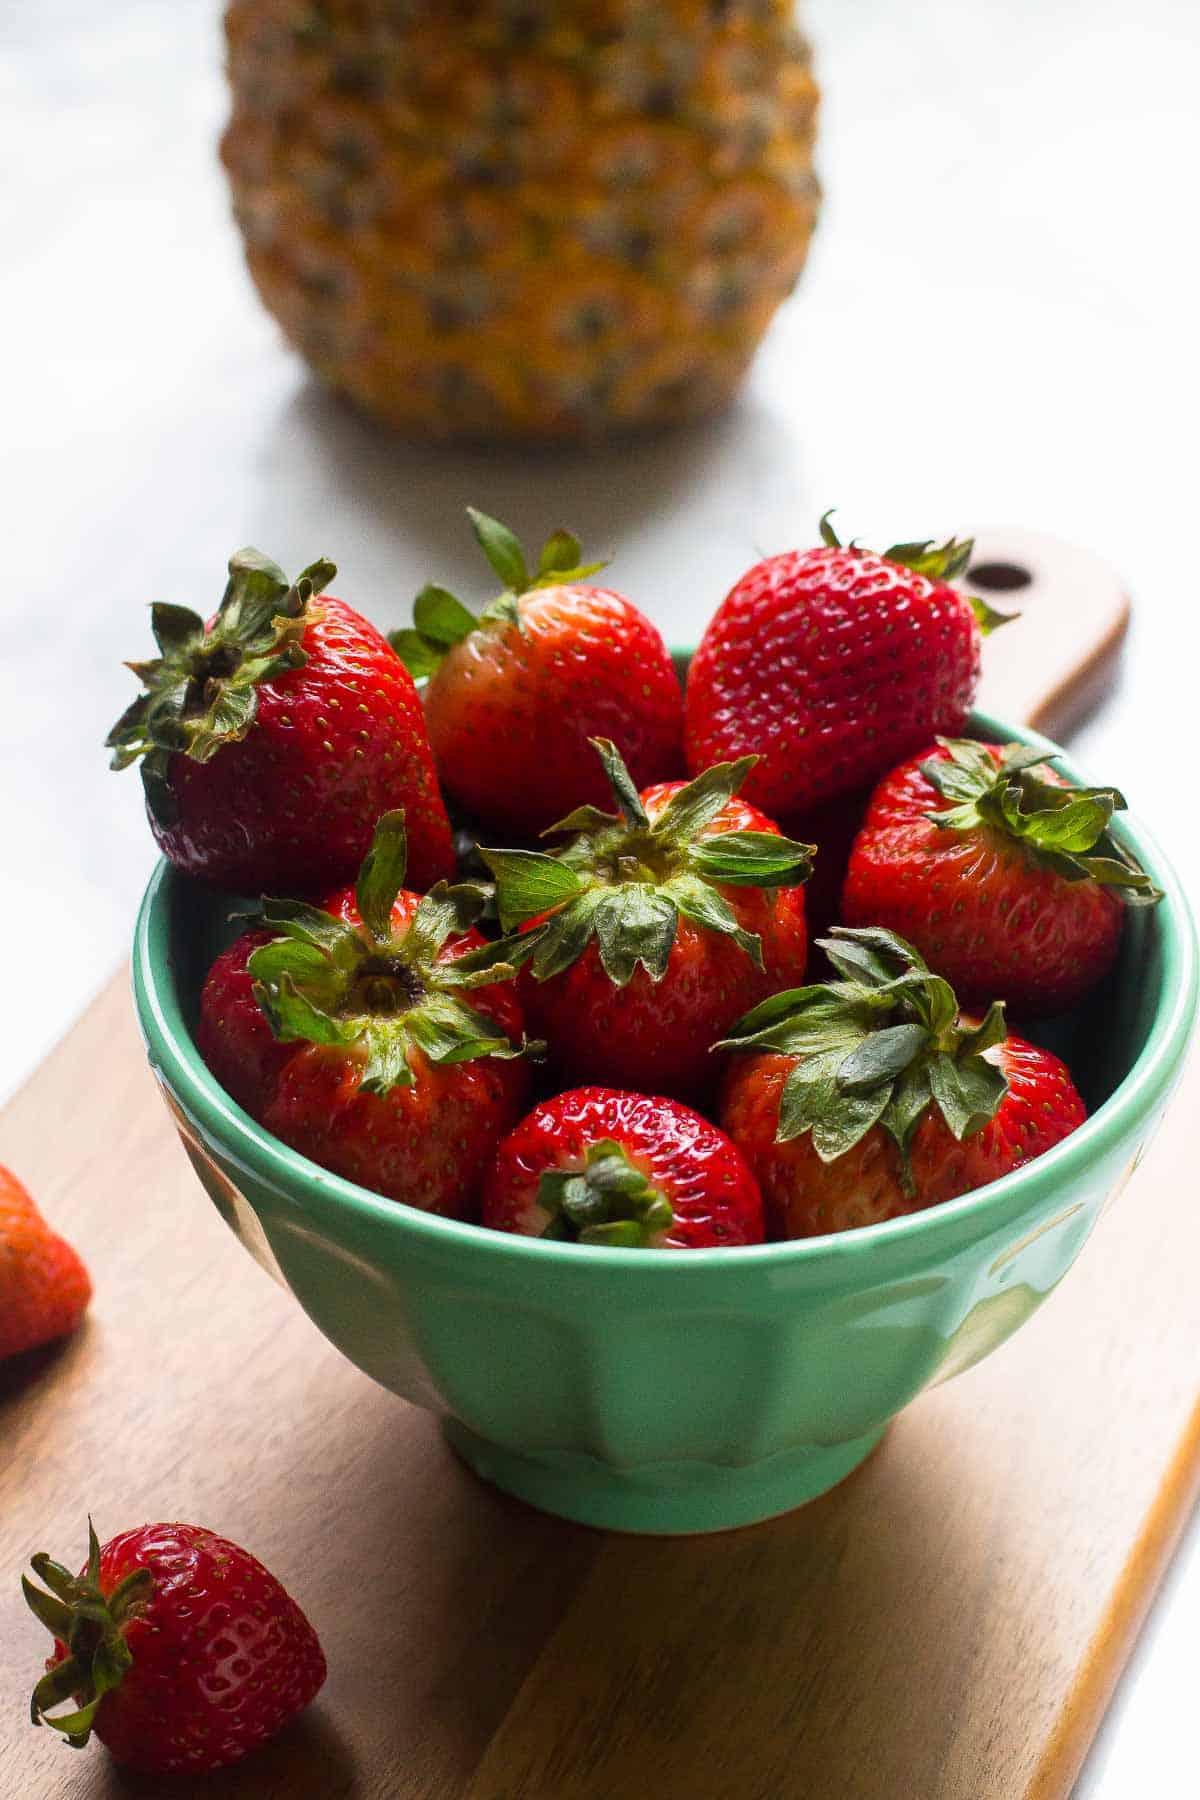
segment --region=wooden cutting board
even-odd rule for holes
[[[479,1484],[447,1451],[433,1419],[384,1393],[341,1359],[235,1244],[195,1181],[145,1068],[123,976],[109,987],[0,1119],[0,1150],[90,1261],[98,1293],[86,1328],[64,1347],[0,1369],[0,1793],[8,1800],[112,1800],[162,1791],[22,1723],[22,1704],[47,1642],[17,1597],[17,1570],[36,1548],[79,1558],[90,1505],[102,1535],[151,1518],[189,1518],[245,1541],[295,1590],[324,1639],[331,1675],[318,1705],[266,1752],[193,1790],[213,1800],[661,1800],[1038,1800],[1067,1794],[1200,1481],[1200,1351],[1193,1276],[1200,1249],[1190,1134],[1200,1095],[1195,1067],[1157,1143],[1057,1294],[999,1353],[911,1406],[867,1464],[831,1495],[779,1521],[717,1537],[669,1540],[611,1537],[545,1517]],[[1028,613],[989,680],[986,702],[1053,727],[1082,702],[1072,671],[1082,663],[1093,686],[1122,633],[1126,607],[1116,578],[1093,560],[1029,534],[986,533],[980,558],[1028,567],[1035,580],[1010,594]],[[1035,665],[1052,673],[1036,692],[1028,677]]]

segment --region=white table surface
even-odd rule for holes
[[[1198,884],[1200,853],[1181,750],[1196,705],[1197,513],[1197,356],[1200,13],[1192,0],[923,0],[815,0],[808,10],[827,94],[820,159],[829,197],[807,278],[774,327],[737,412],[685,438],[574,456],[450,455],[401,446],[330,402],[282,347],[245,280],[214,147],[224,113],[217,0],[9,0],[0,17],[0,99],[5,173],[0,185],[0,501],[5,579],[0,599],[0,919],[6,934],[0,1097],[31,1070],[121,958],[152,854],[135,775],[108,775],[100,740],[134,688],[120,660],[148,653],[147,602],[164,597],[205,610],[219,598],[227,553],[248,540],[293,570],[323,552],[340,563],[339,592],[391,627],[423,579],[477,583],[461,506],[471,500],[531,533],[565,522],[615,559],[614,579],[677,640],[692,638],[730,581],[761,553],[807,540],[824,505],[871,542],[926,535],[963,519],[1024,522],[1093,545],[1126,572],[1137,603],[1135,631],[1118,688],[1075,741],[1097,778],[1119,781]],[[1193,1529],[1170,1575],[1076,1791],[1088,1800],[1186,1796],[1197,1792],[1192,1736],[1200,1594],[1200,1533]]]

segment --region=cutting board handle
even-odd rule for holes
[[[1050,535],[1019,527],[979,526],[960,534],[974,537],[975,551],[962,585],[1003,610],[1020,609],[1020,618],[998,630],[985,642],[979,707],[1002,719],[1028,724],[1055,738],[1064,738],[1096,704],[1110,683],[1129,621],[1130,607],[1121,577],[1102,558]]]

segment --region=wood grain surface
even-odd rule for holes
[[[330,1681],[312,1710],[260,1756],[191,1788],[211,1800],[674,1800],[1045,1800],[1066,1795],[1200,1481],[1200,1350],[1193,1274],[1200,1247],[1191,1130],[1200,1095],[1196,1063],[1158,1139],[1058,1292],[1006,1346],[974,1370],[917,1400],[867,1463],[834,1493],[779,1521],[717,1537],[667,1540],[608,1536],[545,1517],[481,1485],[445,1449],[435,1420],[386,1394],[345,1362],[235,1244],[195,1181],[146,1069],[123,977],[113,983],[0,1118],[0,1159],[17,1169],[93,1268],[97,1296],[86,1326],[70,1343],[0,1369],[0,1794],[7,1800],[107,1800],[164,1793],[160,1784],[122,1775],[100,1750],[79,1754],[23,1721],[22,1704],[49,1641],[19,1601],[17,1574],[34,1549],[81,1559],[89,1506],[103,1535],[149,1518],[193,1519],[245,1542],[287,1583],[315,1621],[329,1655]]]

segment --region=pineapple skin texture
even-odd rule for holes
[[[801,274],[820,201],[812,159],[818,100],[808,46],[793,24],[791,0],[232,0],[225,17],[233,111],[221,144],[251,274],[264,304],[314,370],[363,409],[415,437],[475,440],[584,438],[686,420],[719,408],[732,397],[774,312]]]

